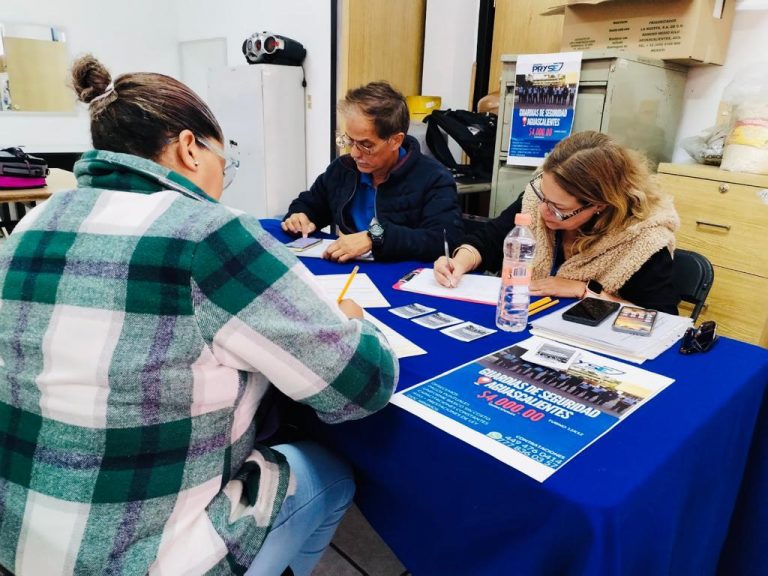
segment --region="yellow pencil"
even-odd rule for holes
[[[559,299],[556,299],[536,308],[532,311],[529,311],[529,316],[535,314],[551,307],[559,303]]]
[[[359,266],[356,265],[351,272],[346,282],[337,299],[337,303],[340,303],[343,299],[351,284],[351,283],[359,269]]]
[[[529,314],[538,308],[538,307],[548,303],[552,301],[551,297],[548,297],[548,296],[531,303],[530,304],[528,308]]]

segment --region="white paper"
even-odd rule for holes
[[[567,321],[562,318],[563,310],[558,310],[531,322],[531,333],[540,336],[582,348],[638,363],[655,358],[682,337],[686,329],[692,325],[692,319],[659,312],[652,332],[648,337],[616,331],[611,328],[614,320],[618,314],[618,310],[597,326],[593,327]]]
[[[483,337],[498,331],[496,330],[482,326],[469,321],[468,321],[441,330],[441,333],[464,342],[469,342]]]
[[[411,356],[426,354],[426,351],[415,344],[376,318],[364,311],[364,318],[374,324],[384,335],[398,358],[400,359]]]
[[[389,303],[370,278],[364,273],[357,273],[351,283],[344,297],[346,299],[352,299],[360,306],[364,308],[390,307]],[[333,274],[329,275],[316,275],[315,277],[324,292],[335,301],[338,297],[347,281],[349,274]]]
[[[458,286],[453,288],[447,288],[437,283],[432,268],[425,268],[399,287],[402,290],[440,297],[493,305],[497,304],[501,281],[499,277],[483,275],[469,274],[462,276]]]
[[[336,239],[323,238],[320,243],[301,251],[292,251],[299,257],[322,258],[326,250]],[[354,260],[373,261],[373,255],[369,252],[365,254],[354,258]]]

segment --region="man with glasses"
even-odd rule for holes
[[[638,153],[620,146],[608,136],[597,132],[586,131],[574,134],[556,146],[518,200],[482,228],[464,238],[449,260],[444,255],[435,262],[434,271],[436,280],[445,287],[456,286],[464,273],[474,270],[498,271],[501,267],[503,239],[512,228],[516,213],[525,212],[532,216],[531,228],[536,240],[536,250],[532,268],[531,295],[580,298],[587,295],[633,303],[639,306],[676,314],[679,295],[673,283],[673,252],[679,219],[670,200],[650,177],[645,159]]]
[[[409,115],[404,97],[386,82],[375,82],[349,91],[339,107],[344,121],[344,130],[337,135],[337,145],[348,152],[335,160],[307,191],[301,193],[290,205],[282,226],[285,231],[305,236],[330,224],[337,228],[340,237],[326,250],[325,257],[333,261],[344,262],[371,252],[376,260],[433,260],[444,251],[444,237],[452,247],[457,244],[463,230],[455,182],[447,169],[433,159],[421,154],[418,142],[407,134]]]

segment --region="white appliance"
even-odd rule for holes
[[[208,99],[210,107],[221,125],[226,140],[237,141],[240,161],[240,166],[235,180],[222,196],[223,203],[261,218],[272,218],[284,215],[291,201],[307,188],[303,72],[301,67],[266,64],[210,69],[208,76]]]

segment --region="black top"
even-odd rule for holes
[[[673,281],[673,259],[668,249],[662,248],[648,259],[627,281],[618,293],[619,297],[642,307],[653,309],[677,315],[677,305],[680,298]],[[489,221],[464,237],[461,243],[471,245],[477,249],[482,256],[482,262],[478,269],[498,273],[501,268],[503,257],[503,240],[514,225],[514,216],[522,210],[522,195],[497,217]],[[560,247],[556,260],[563,260],[562,247]]]

